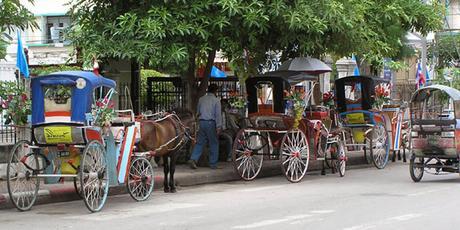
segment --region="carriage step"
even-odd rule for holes
[[[319,157],[317,158],[315,159],[317,160],[325,160],[325,157]]]

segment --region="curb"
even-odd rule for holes
[[[211,170],[207,168],[200,168],[196,170],[192,170],[185,166],[188,165],[181,166],[180,169],[184,168],[184,172],[176,173],[176,183],[180,192],[180,187],[185,187],[215,183],[219,183],[242,180],[235,172],[231,163],[227,163],[225,168],[217,170]],[[78,200],[82,199],[76,193],[72,183],[68,183],[64,184],[58,184],[49,186],[47,189],[39,190],[36,204],[45,204],[70,201]],[[281,168],[277,161],[270,162],[268,159],[265,163],[259,175],[256,179],[259,178],[281,175]],[[347,170],[369,167],[373,167],[364,160],[361,154],[355,154],[347,159]],[[156,168],[154,192],[161,192],[163,185],[163,173],[161,168]],[[8,193],[0,193],[0,210],[14,208],[13,204],[10,202]],[[127,194],[127,190],[125,185],[111,187],[109,191],[109,196],[123,194]],[[320,171],[322,166],[320,161],[310,161],[307,174]],[[326,173],[330,174],[330,169],[326,169]]]

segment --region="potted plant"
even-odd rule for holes
[[[383,109],[383,105],[388,103],[390,100],[390,86],[391,85],[382,83],[382,84],[377,85],[375,88],[374,102],[373,105],[374,109],[376,109],[380,111]]]
[[[328,107],[330,110],[334,105],[334,95],[333,91],[328,91],[323,94],[323,101],[322,101],[324,106]]]
[[[93,106],[92,110],[92,114],[94,118],[94,120],[93,125],[101,127],[104,133],[106,133],[110,127],[112,123],[113,118],[115,114],[114,105],[113,101],[105,99],[100,99],[96,101],[96,102]]]
[[[287,104],[291,106],[293,108],[287,108],[293,110],[293,114],[292,114],[294,118],[293,128],[295,129],[299,127],[300,121],[302,119],[302,115],[305,107],[305,103],[304,99],[306,95],[300,92],[291,90],[291,92],[284,91],[287,96],[286,95]]]

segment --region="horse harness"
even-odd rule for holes
[[[183,124],[179,117],[174,113],[159,112],[161,113],[159,113],[154,114],[154,116],[155,120],[146,120],[149,122],[156,123],[169,119],[173,125],[175,129],[176,136],[165,143],[161,145],[157,148],[157,149],[149,151],[151,156],[155,156],[157,152],[162,150],[167,146],[175,141],[180,138],[180,140],[173,148],[169,149],[167,149],[167,152],[175,151],[181,147],[187,141],[185,137],[191,139],[191,138],[190,134],[186,132],[187,127]]]

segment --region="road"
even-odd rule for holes
[[[332,229],[336,230],[395,229],[460,229],[458,217],[460,210],[460,178],[458,174],[440,175],[425,175],[421,183],[413,183],[410,178],[407,164],[393,163],[383,170],[368,168],[349,170],[344,178],[333,175],[322,176],[316,173],[306,176],[301,183],[291,184],[281,176],[261,179],[250,182],[234,182],[182,188],[175,194],[166,194],[156,190],[150,200],[136,203],[127,195],[111,196],[101,213],[89,214],[82,201],[70,202],[35,206],[31,211],[20,213],[13,209],[0,211],[0,229],[5,230],[25,229],[29,230],[40,229],[52,230],[56,229],[101,230],[131,229],[135,230],[152,229],[281,229]]]

